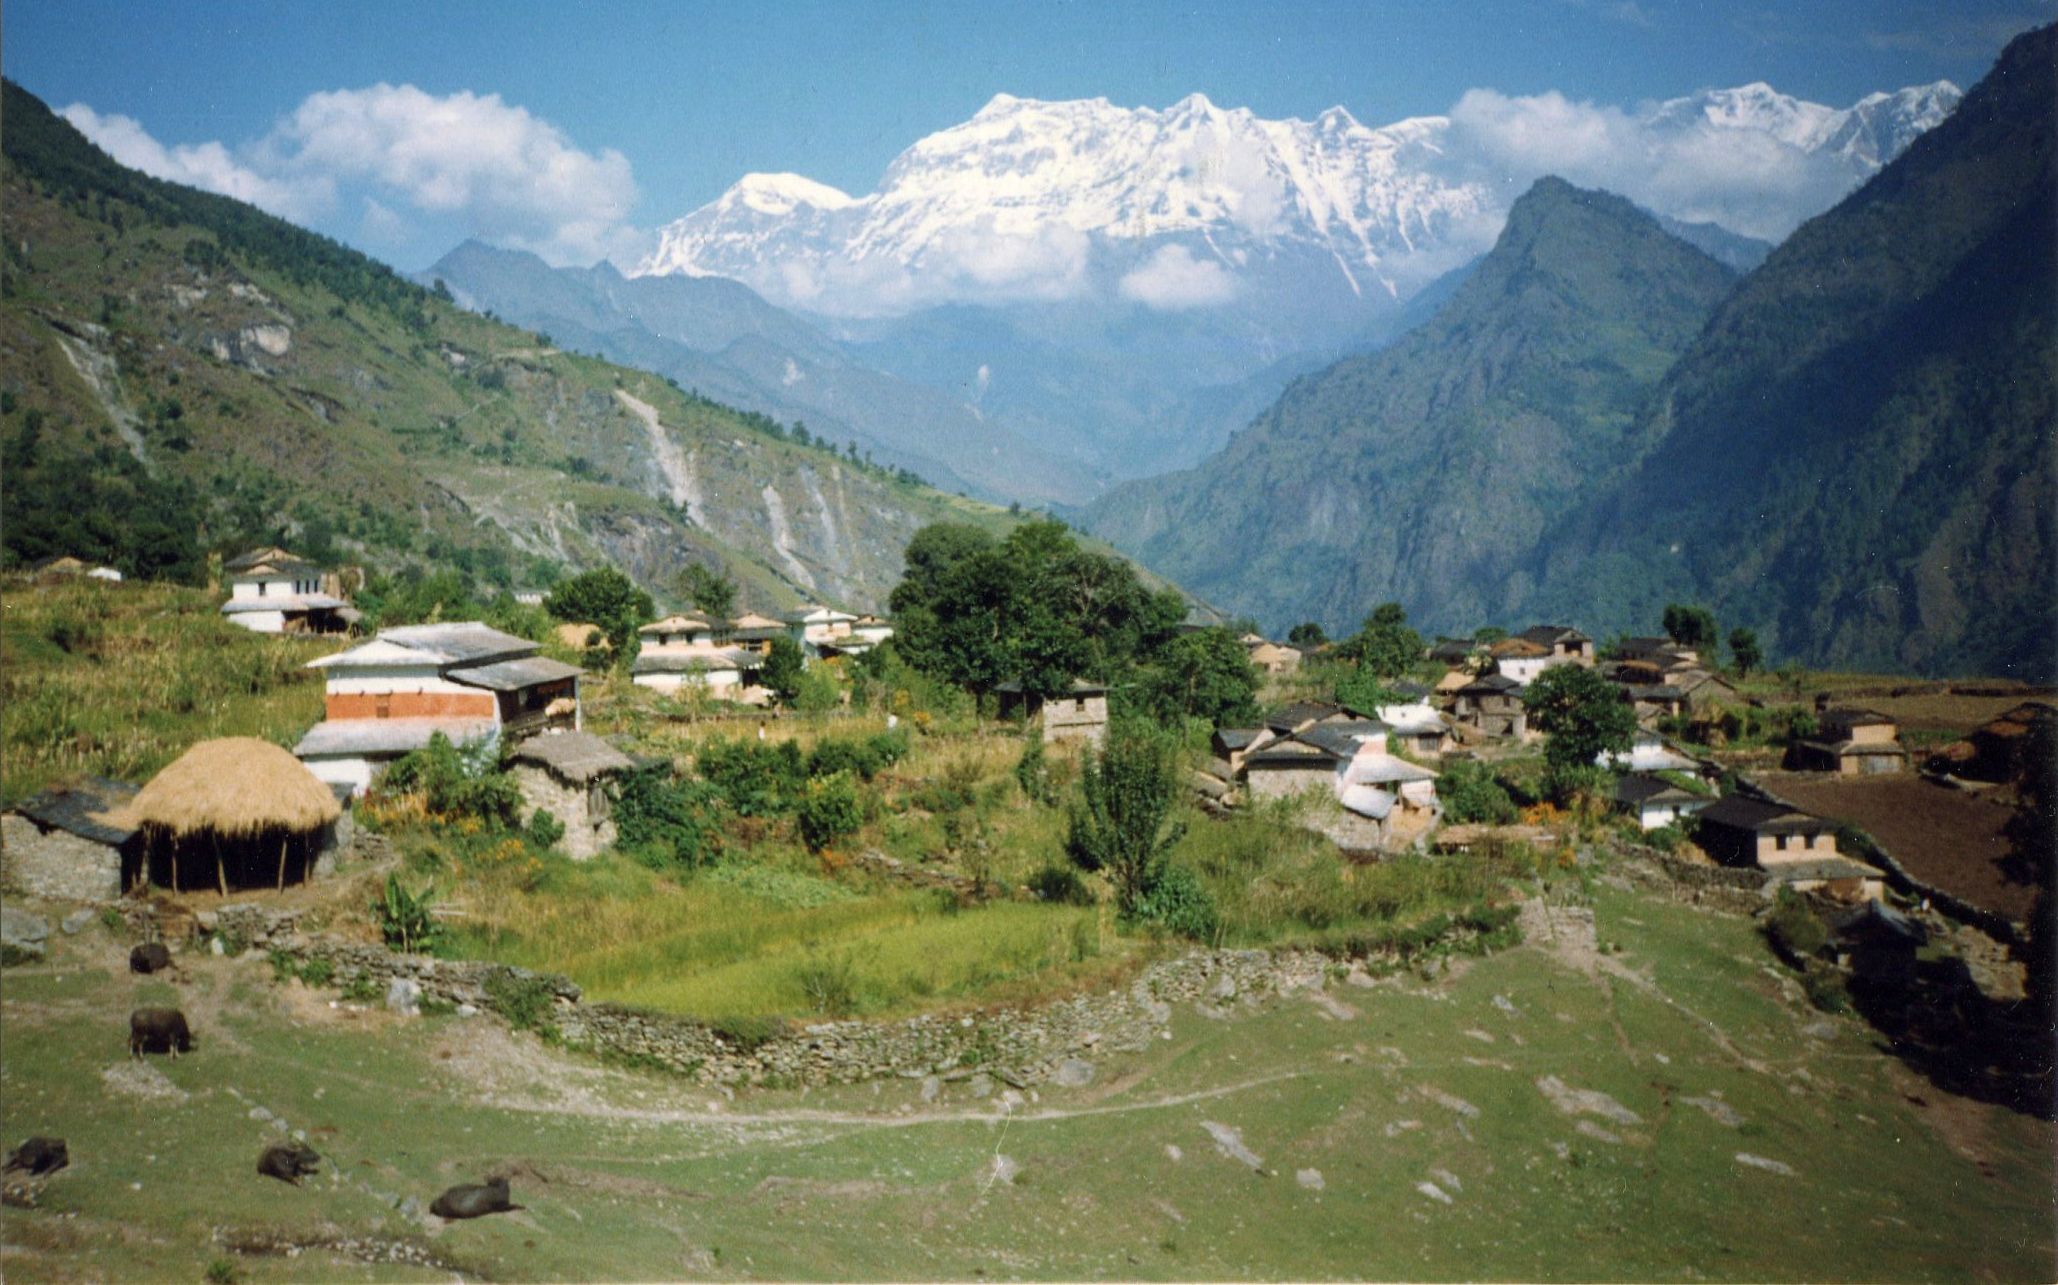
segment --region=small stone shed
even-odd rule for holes
[[[232,888],[284,887],[287,882],[304,882],[335,846],[342,809],[334,793],[289,751],[261,739],[239,737],[200,742],[146,784],[121,816],[142,833],[141,874],[152,884],[176,890],[213,887],[225,894]]]
[[[70,901],[103,901],[118,898],[140,868],[142,845],[138,829],[122,814],[138,793],[136,786],[101,778],[87,777],[40,792],[0,819],[0,882],[23,894]]]
[[[1097,745],[1105,739],[1108,721],[1107,686],[1075,679],[1066,690],[1046,697],[1024,690],[1019,682],[1002,683],[994,689],[999,699],[999,716],[1003,719],[1024,717],[1040,720],[1045,743],[1072,740],[1084,740]]]
[[[566,827],[562,846],[573,860],[589,860],[614,843],[617,837],[607,783],[636,766],[630,758],[599,737],[583,732],[554,732],[527,739],[513,754],[509,771],[523,794],[525,812],[544,809]]]

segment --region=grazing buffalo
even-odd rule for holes
[[[175,1059],[181,1051],[190,1051],[193,1046],[192,1035],[185,1016],[179,1009],[139,1008],[131,1013],[129,1045],[132,1056],[139,1058],[145,1052],[167,1051]]]
[[[304,1143],[295,1143],[270,1145],[262,1152],[256,1169],[260,1175],[272,1177],[297,1186],[301,1177],[319,1172],[320,1155]]]
[[[40,1177],[67,1167],[69,1162],[68,1150],[64,1140],[33,1135],[8,1154],[0,1171],[11,1174],[24,1172],[32,1177]]]
[[[452,1187],[440,1195],[431,1206],[431,1212],[445,1219],[467,1219],[494,1213],[518,1210],[524,1207],[511,1203],[507,1177],[492,1177],[483,1185],[461,1185]]]
[[[162,942],[151,942],[135,946],[130,953],[129,965],[133,973],[149,974],[172,968],[173,961],[170,951]]]

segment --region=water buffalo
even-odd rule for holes
[[[8,1154],[0,1173],[25,1173],[33,1177],[40,1177],[67,1167],[69,1160],[67,1147],[64,1140],[33,1135]]]
[[[145,1052],[167,1051],[175,1059],[181,1051],[190,1051],[193,1046],[193,1038],[185,1016],[179,1009],[139,1008],[131,1013],[129,1045],[132,1056],[139,1058]]]
[[[461,1185],[450,1188],[440,1195],[431,1206],[431,1212],[445,1219],[467,1219],[494,1213],[520,1210],[522,1206],[511,1203],[508,1180],[505,1176],[490,1177],[484,1185]]]
[[[263,1151],[257,1164],[257,1171],[260,1175],[272,1177],[297,1186],[302,1176],[311,1175],[319,1171],[320,1155],[302,1142],[270,1145]]]
[[[174,963],[168,947],[161,942],[150,942],[133,947],[128,960],[132,973],[148,974],[170,969]]]

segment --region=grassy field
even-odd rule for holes
[[[194,960],[178,998],[201,1032],[196,1054],[132,1072],[121,1050],[122,1010],[175,991],[121,972],[121,947],[98,928],[59,941],[51,964],[8,971],[0,988],[0,1130],[65,1135],[75,1158],[33,1209],[0,1211],[1,1261],[10,1280],[217,1279],[595,1279],[744,1278],[2048,1280],[2053,1275],[2052,1128],[2045,1123],[1942,1094],[1875,1048],[1855,1021],[1822,1018],[1772,969],[1751,925],[1600,882],[1593,939],[1564,915],[1521,948],[1461,966],[1432,982],[1410,977],[1244,1007],[1226,1021],[1181,1008],[1154,1049],[1101,1060],[1091,1085],[999,1099],[957,1082],[928,1101],[913,1082],[727,1096],[561,1054],[482,1019],[396,1019],[273,982],[262,960]],[[522,1213],[445,1226],[413,1216],[441,1188],[508,1171]],[[326,1171],[296,1192],[252,1173],[258,1149],[277,1133],[268,1115],[310,1135]],[[433,1267],[362,1261],[404,1253]]]
[[[303,640],[257,635],[229,623],[216,612],[217,598],[203,590],[144,583],[110,584],[80,578],[44,586],[15,579],[0,587],[0,701],[6,709],[0,766],[0,804],[10,804],[63,777],[86,773],[142,782],[197,741],[220,736],[252,736],[290,746],[322,713],[322,683],[305,662],[340,649],[336,640]]]

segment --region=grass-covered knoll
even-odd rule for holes
[[[219,1259],[249,1279],[501,1279],[1054,1279],[2031,1280],[2054,1274],[2051,1126],[1943,1093],[1876,1049],[1856,1020],[1824,1017],[1766,964],[1753,924],[1599,883],[1593,891],[1599,952],[1567,914],[1525,946],[1447,972],[1241,1008],[1228,1021],[1176,1009],[1166,1039],[1139,1053],[1097,1054],[1093,1083],[1007,1102],[972,1083],[885,1082],[809,1092],[742,1089],[733,1100],[670,1077],[608,1068],[481,1020],[330,1009],[325,995],[273,985],[263,960],[187,957],[187,986],[133,980],[102,929],[57,939],[51,964],[8,972],[0,1000],[0,1132],[66,1136],[74,1161],[44,1188],[40,1209],[0,1211],[10,1279],[198,1279]],[[197,1023],[196,1053],[133,1073],[121,1045],[121,1016],[132,1003],[176,996]],[[428,1199],[492,1170],[510,1173],[520,1213],[430,1228],[380,1198]],[[308,1133],[325,1170],[296,1191],[252,1173],[258,1149],[279,1134],[257,1107]],[[351,1239],[384,1251],[404,1244],[437,1267],[361,1264],[338,1245]],[[1553,1104],[1554,1087],[1600,1095],[1578,1116]],[[310,1246],[293,1258],[235,1251],[264,1243]],[[1256,1171],[1218,1146],[1215,1130],[1249,1150]]]
[[[159,584],[103,582],[76,578],[47,585],[12,580],[4,585],[5,611],[0,616],[0,705],[4,705],[0,799],[11,804],[64,777],[91,773],[140,783],[199,740],[227,736],[253,736],[290,746],[322,713],[322,682],[305,664],[340,647],[335,640],[298,640],[254,634],[224,620],[207,591]]]

